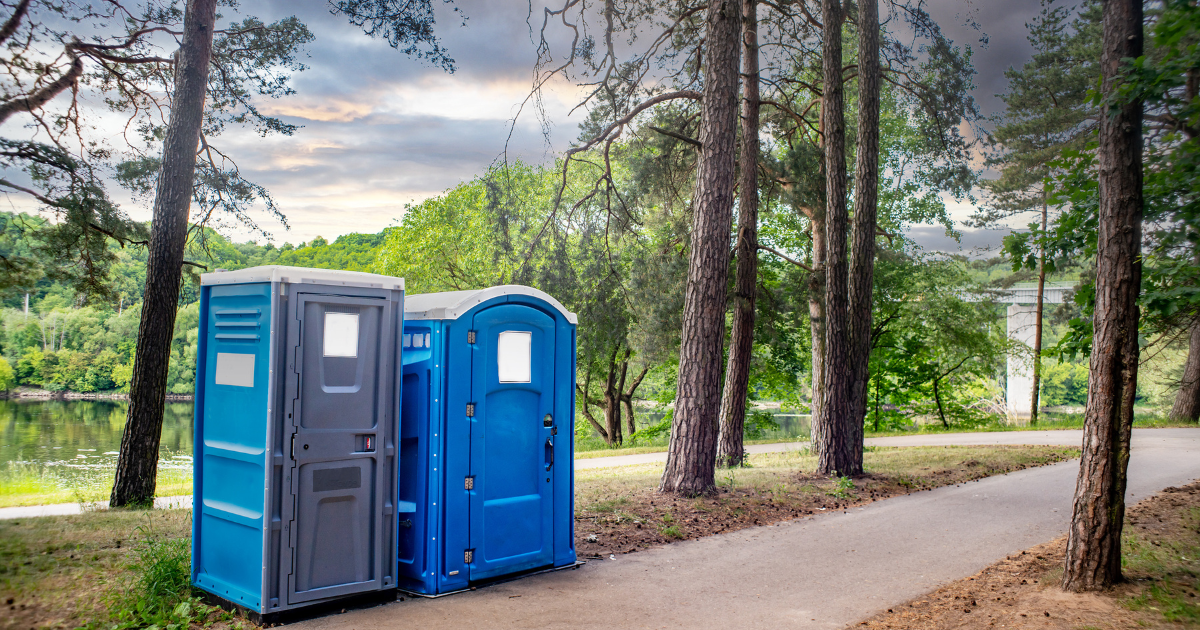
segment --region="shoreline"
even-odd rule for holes
[[[55,391],[40,389],[19,388],[0,393],[0,399],[19,400],[114,400],[128,401],[129,393],[115,392],[89,392]],[[194,394],[166,394],[165,402],[194,402]]]

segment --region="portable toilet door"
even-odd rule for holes
[[[291,349],[285,398],[285,432],[291,435],[290,491],[284,495],[284,513],[294,515],[291,525],[292,555],[287,588],[288,604],[379,590],[391,585],[384,583],[387,544],[380,540],[391,535],[390,518],[394,517],[388,492],[396,487],[388,475],[392,472],[380,458],[392,456],[394,433],[387,429],[395,420],[394,388],[397,303],[372,296],[340,295],[305,291],[296,286],[289,308],[290,331],[287,348]]]
[[[471,371],[471,473],[475,480],[470,500],[472,559],[469,563],[472,582],[527,569],[553,564],[553,497],[555,372],[555,319],[526,304],[503,303],[477,311],[471,321],[476,340]]]

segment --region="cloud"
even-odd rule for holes
[[[296,95],[261,103],[262,110],[301,127],[293,137],[267,137],[231,130],[215,141],[237,160],[245,175],[269,188],[293,227],[288,233],[264,220],[279,241],[307,241],[318,234],[330,239],[347,232],[374,232],[396,221],[406,203],[419,201],[479,175],[504,151],[512,119],[530,89],[536,50],[528,20],[540,29],[542,4],[508,0],[472,0],[455,2],[462,14],[437,1],[437,33],[458,66],[453,75],[394,50],[381,40],[370,38],[343,17],[331,15],[325,0],[242,0],[241,13],[272,21],[295,14],[317,35],[304,61],[310,68],[293,76]],[[1005,68],[1022,65],[1031,55],[1024,25],[1038,10],[1037,0],[963,4],[960,0],[930,0],[929,10],[957,44],[972,46],[978,74],[976,96],[985,114],[997,111],[1003,104],[993,95],[1006,89]],[[509,157],[543,164],[573,141],[582,112],[568,116],[582,89],[563,81],[551,85],[543,106],[555,132],[548,146],[531,109],[523,112],[509,144]],[[918,227],[909,232],[928,248],[954,252],[960,246],[935,227]],[[966,231],[962,247],[999,243],[998,233]],[[960,221],[972,213],[970,204],[949,202],[952,216]],[[137,218],[149,218],[148,207],[127,206]],[[986,48],[977,42],[983,32],[990,37]],[[972,19],[982,25],[982,32],[969,25]]]

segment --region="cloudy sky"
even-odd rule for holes
[[[307,241],[319,235],[330,240],[347,232],[375,232],[397,221],[405,205],[435,195],[484,171],[508,145],[508,155],[539,163],[551,160],[575,138],[580,115],[567,115],[579,92],[567,83],[552,86],[543,105],[553,130],[548,144],[536,119],[528,110],[519,117],[509,140],[510,123],[530,88],[536,49],[526,19],[531,7],[535,24],[540,24],[544,0],[460,0],[456,3],[467,21],[440,5],[437,32],[459,68],[453,76],[398,52],[330,13],[325,0],[242,0],[242,12],[270,21],[296,14],[317,36],[307,49],[309,69],[293,77],[296,95],[262,104],[265,112],[302,127],[293,136],[261,138],[251,133],[226,133],[219,146],[238,161],[243,173],[270,190],[291,224],[290,231],[263,216],[261,222],[278,243]],[[1005,90],[1004,69],[1024,63],[1031,53],[1024,24],[1038,12],[1039,0],[928,0],[930,11],[957,44],[973,47],[977,75],[975,96],[984,114],[994,114],[1001,105],[995,95]],[[927,248],[954,250],[960,248],[937,227],[915,227],[911,234]],[[961,245],[964,250],[999,242],[999,234],[967,232]],[[137,219],[149,219],[149,204],[130,201],[122,205]],[[971,207],[948,200],[956,218],[966,218]]]

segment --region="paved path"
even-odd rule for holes
[[[840,628],[979,570],[1013,552],[1053,539],[1066,531],[1078,462],[1067,462],[882,501],[863,508],[683,542],[606,561],[593,561],[579,569],[541,575],[436,600],[418,599],[306,621],[291,627],[306,630],[397,629],[540,628]],[[1129,477],[1129,500],[1133,503],[1163,488],[1200,478],[1200,429],[1135,430]],[[1038,439],[1036,432],[933,436],[941,443],[1018,443]],[[1066,431],[1044,439],[1075,443]]]
[[[1021,431],[966,433],[929,434],[876,438],[869,438],[864,441],[867,446],[926,446],[949,445],[997,445],[1020,444],[1080,446],[1082,442],[1082,430],[1050,430],[1046,431]],[[575,470],[661,462],[665,462],[668,456],[665,452],[621,456],[599,457],[574,460]],[[748,445],[744,449],[751,454],[791,451],[809,447],[809,441],[783,443]]]
[[[1081,445],[1082,432],[1078,430],[1058,431],[1038,431],[971,433],[931,434],[867,439],[865,443],[869,446],[989,445],[996,444]],[[667,457],[665,452],[643,454],[576,459],[574,465],[575,470],[665,462]],[[78,502],[48,505],[0,508],[0,520],[45,516],[78,514],[84,510]],[[789,451],[809,447],[809,442],[782,443],[750,445],[745,448],[751,454]],[[191,495],[156,498],[155,505],[158,509],[191,508]],[[90,505],[88,509],[107,509],[107,500]]]

